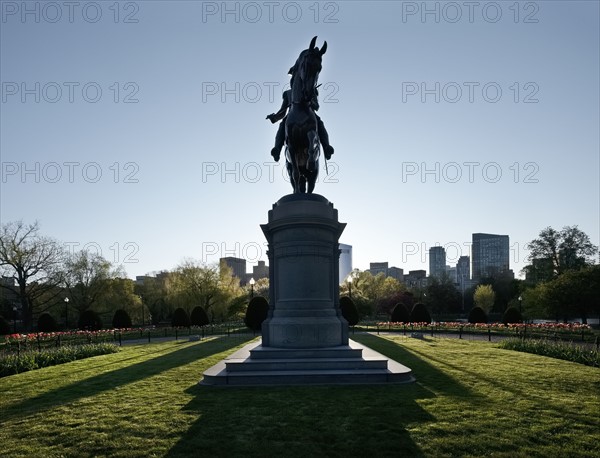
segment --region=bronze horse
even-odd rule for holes
[[[286,164],[292,186],[295,193],[313,193],[319,169],[320,144],[315,113],[310,102],[317,97],[317,87],[319,74],[322,68],[322,57],[327,48],[326,40],[321,49],[315,47],[316,35],[311,41],[308,49],[301,52],[293,68],[293,75],[291,83],[291,106],[285,123],[286,135]]]

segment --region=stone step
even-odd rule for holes
[[[227,371],[231,372],[274,371],[322,370],[338,370],[387,369],[387,360],[378,359],[366,360],[359,358],[312,358],[302,359],[298,358],[290,359],[251,359],[229,360],[226,361],[226,367]]]
[[[297,359],[320,358],[362,358],[362,349],[350,345],[345,346],[318,348],[292,349],[265,347],[260,345],[255,348],[250,350],[250,355],[251,359]]]
[[[411,373],[393,373],[387,370],[365,370],[358,371],[338,370],[304,371],[257,371],[230,373],[225,375],[205,373],[200,385],[227,386],[260,386],[269,385],[273,386],[316,385],[371,384],[404,383],[414,382],[414,378]]]
[[[260,347],[256,342],[248,344],[204,372],[204,377],[200,384],[214,386],[305,385],[410,383],[415,380],[409,368],[368,348],[350,340],[350,344],[345,346],[306,350],[302,349],[292,350]],[[321,357],[300,357],[299,355],[313,354],[322,352]],[[294,353],[295,358],[280,358]],[[280,356],[269,359],[264,356]],[[340,356],[344,354],[353,356],[348,357]],[[254,355],[261,355],[257,359]],[[363,356],[356,357],[357,353]],[[327,356],[322,355],[335,355],[339,356]]]

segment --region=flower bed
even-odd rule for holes
[[[22,351],[17,354],[8,354],[0,357],[0,377],[3,377],[19,373],[60,364],[77,360],[105,354],[114,353],[120,350],[116,345],[107,343],[102,343],[98,344],[89,344],[73,346],[64,346],[60,348],[47,348],[39,351],[33,350]]]

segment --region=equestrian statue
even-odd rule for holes
[[[335,150],[329,143],[329,137],[322,121],[316,112],[319,108],[318,99],[318,79],[322,66],[322,57],[325,53],[327,48],[326,40],[320,50],[316,45],[316,35],[311,41],[308,49],[301,52],[295,64],[289,71],[291,78],[290,84],[291,88],[283,93],[283,102],[279,112],[266,116],[272,123],[281,122],[276,135],[275,145],[271,152],[275,162],[279,160],[281,150],[285,143],[286,165],[294,193],[313,193],[319,169],[320,144],[322,144],[326,161],[330,159]]]

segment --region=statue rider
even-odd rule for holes
[[[276,136],[275,145],[270,152],[276,162],[279,161],[281,150],[285,142],[285,123],[287,116],[287,110],[291,107],[292,94],[292,90],[290,89],[283,92],[282,96],[283,100],[280,110],[276,113],[269,114],[266,118],[270,120],[273,124],[281,120]],[[315,112],[319,110],[318,97],[318,91],[315,87],[315,94],[310,103],[311,107],[315,113],[317,125],[317,133],[324,150],[325,159],[329,160],[334,153],[334,149],[329,143],[329,139],[327,131],[321,119]],[[293,86],[295,66],[288,71],[291,76],[290,86]]]

